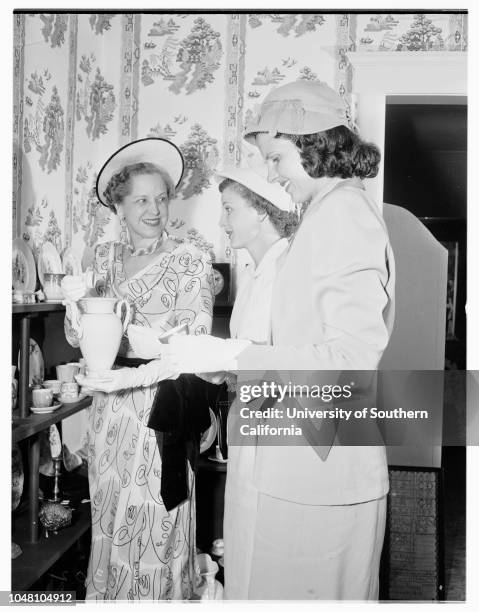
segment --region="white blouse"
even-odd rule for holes
[[[273,285],[280,260],[287,250],[289,242],[286,238],[281,238],[270,247],[256,268],[253,262],[247,266],[238,290],[230,321],[230,330],[231,338],[248,339],[256,343],[271,344],[271,308]]]

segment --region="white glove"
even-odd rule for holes
[[[91,376],[86,377],[80,374],[75,377],[79,385],[85,386],[91,391],[102,391],[108,393],[115,391],[132,388],[147,387],[166,379],[177,379],[178,373],[170,368],[170,366],[161,360],[155,360],[147,364],[142,365],[136,368],[122,368],[114,370],[107,370],[95,373],[97,376]]]
[[[66,275],[62,280],[61,287],[65,300],[76,301],[80,299],[86,295],[87,289],[87,282],[85,274],[73,276],[71,275]]]
[[[169,344],[164,346],[163,355],[169,363],[169,367],[182,373],[201,373],[237,370],[237,356],[252,343],[248,340],[223,339],[207,335],[190,336],[175,336],[171,338]]]

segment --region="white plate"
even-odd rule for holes
[[[64,273],[60,256],[54,245],[49,242],[45,242],[40,249],[38,257],[38,273],[41,284],[44,285],[44,273]]]
[[[29,368],[29,385],[40,383],[44,380],[44,361],[43,356],[41,350],[36,341],[30,338],[30,345]],[[18,368],[20,372],[20,351],[18,357]]]
[[[12,284],[14,289],[35,292],[36,281],[37,277],[34,257],[31,249],[27,243],[21,238],[17,238],[13,240],[12,251]]]
[[[54,404],[48,407],[46,407],[38,408],[33,406],[30,408],[31,412],[32,412],[36,414],[47,414],[55,411],[62,406],[62,403],[57,403],[59,404]]]
[[[63,251],[62,256],[62,264],[63,272],[68,275],[81,275],[82,271],[81,260],[72,248],[68,247]]]
[[[200,441],[200,453],[204,452],[210,448],[214,442],[216,438],[218,428],[216,416],[215,415],[211,408],[209,408],[211,423],[209,429],[205,432],[203,434]]]

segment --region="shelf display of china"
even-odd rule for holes
[[[70,302],[72,319],[72,326],[78,336],[81,351],[90,373],[98,371],[111,369],[118,352],[122,336],[128,324],[130,317],[130,308],[127,301],[114,298],[102,297],[92,297],[79,300],[80,309],[75,302]],[[125,307],[125,314],[122,322],[122,317],[123,307]]]

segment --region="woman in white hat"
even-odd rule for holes
[[[92,511],[92,545],[87,578],[87,599],[132,600],[185,599],[191,598],[195,584],[195,521],[194,476],[189,464],[187,471],[189,497],[172,509],[162,497],[162,462],[154,431],[146,426],[159,381],[172,375],[157,363],[112,370],[108,379],[89,386],[95,388],[93,403],[89,411],[88,446],[89,479]],[[192,334],[208,333],[211,327],[212,309],[212,272],[209,257],[194,246],[172,238],[165,233],[170,203],[183,174],[183,157],[174,144],[163,139],[149,138],[131,143],[118,151],[105,163],[97,179],[97,195],[101,202],[119,216],[123,231],[122,241],[99,244],[95,251],[93,288],[87,286],[88,275],[65,277],[62,286],[66,300],[78,300],[86,294],[115,296],[127,299],[131,307],[133,323],[158,336],[185,322]],[[137,358],[125,334],[120,349],[121,365],[138,364],[130,359]],[[78,340],[66,316],[66,337],[73,346],[78,346]]]
[[[246,249],[253,261],[247,266],[238,289],[230,321],[231,339],[245,346],[251,342],[265,345],[271,344],[271,303],[274,280],[282,259],[285,255],[298,220],[292,200],[279,185],[269,183],[266,179],[266,165],[253,168],[228,167],[215,173],[221,194],[222,211],[220,225],[229,237],[231,246],[235,249]],[[258,492],[252,478],[254,464],[255,448],[250,445],[235,444],[229,447],[224,519],[225,569],[227,581],[226,588],[236,597],[240,591],[247,598],[245,586],[248,582],[253,546],[253,531],[248,528],[255,516]],[[157,356],[158,352],[151,338],[137,331],[130,337],[137,353],[145,357]],[[234,385],[235,376],[222,371],[209,375],[201,373],[201,377],[218,384],[225,380]],[[234,430],[238,424],[235,416],[237,411],[232,409],[228,421],[228,430]],[[159,374],[161,371],[161,361],[157,361]],[[201,359],[206,360],[209,356],[203,355]]]
[[[246,268],[245,274],[238,289],[230,321],[231,338],[243,338],[260,343],[270,343],[271,335],[270,320],[272,287],[278,264],[288,247],[288,239],[292,234],[298,221],[291,198],[278,186],[268,183],[266,179],[266,167],[253,169],[230,167],[217,172],[216,177],[220,180],[219,189],[221,193],[222,211],[220,225],[229,237],[232,249],[246,249],[253,261]]]
[[[377,147],[363,142],[349,127],[342,99],[324,83],[299,81],[276,88],[265,98],[256,121],[247,128],[245,138],[257,146],[268,166],[268,181],[281,185],[296,203],[302,204],[303,216],[274,282],[271,313],[271,347],[209,337],[175,339],[166,349],[172,363],[183,373],[222,369],[243,370],[299,370],[320,377],[329,371],[376,370],[391,333],[394,314],[394,260],[380,208],[367,194],[360,179],[376,176],[380,157]],[[254,513],[248,513],[249,523],[238,522],[238,541],[244,538],[244,567],[238,581],[230,572],[225,558],[225,586],[228,599],[377,599],[378,593],[379,564],[385,528],[388,476],[385,447],[360,445],[340,446],[335,442],[336,429],[321,420],[305,424],[296,446],[256,446],[253,469]]]
[[[260,174],[257,166],[256,171],[240,168],[228,168],[217,173],[222,203],[222,213],[220,224],[228,235],[232,247],[236,249],[245,248],[254,262],[248,266],[238,289],[230,321],[231,339],[246,340],[263,345],[271,345],[271,305],[275,277],[285,255],[298,220],[291,198],[276,184],[267,183],[265,166]],[[231,444],[228,450],[228,462],[225,494],[223,526],[226,598],[246,598],[254,543],[254,532],[251,528],[256,512],[258,492],[253,479],[255,454],[256,450],[253,445]],[[236,407],[231,408],[228,419],[228,437],[239,426]]]

